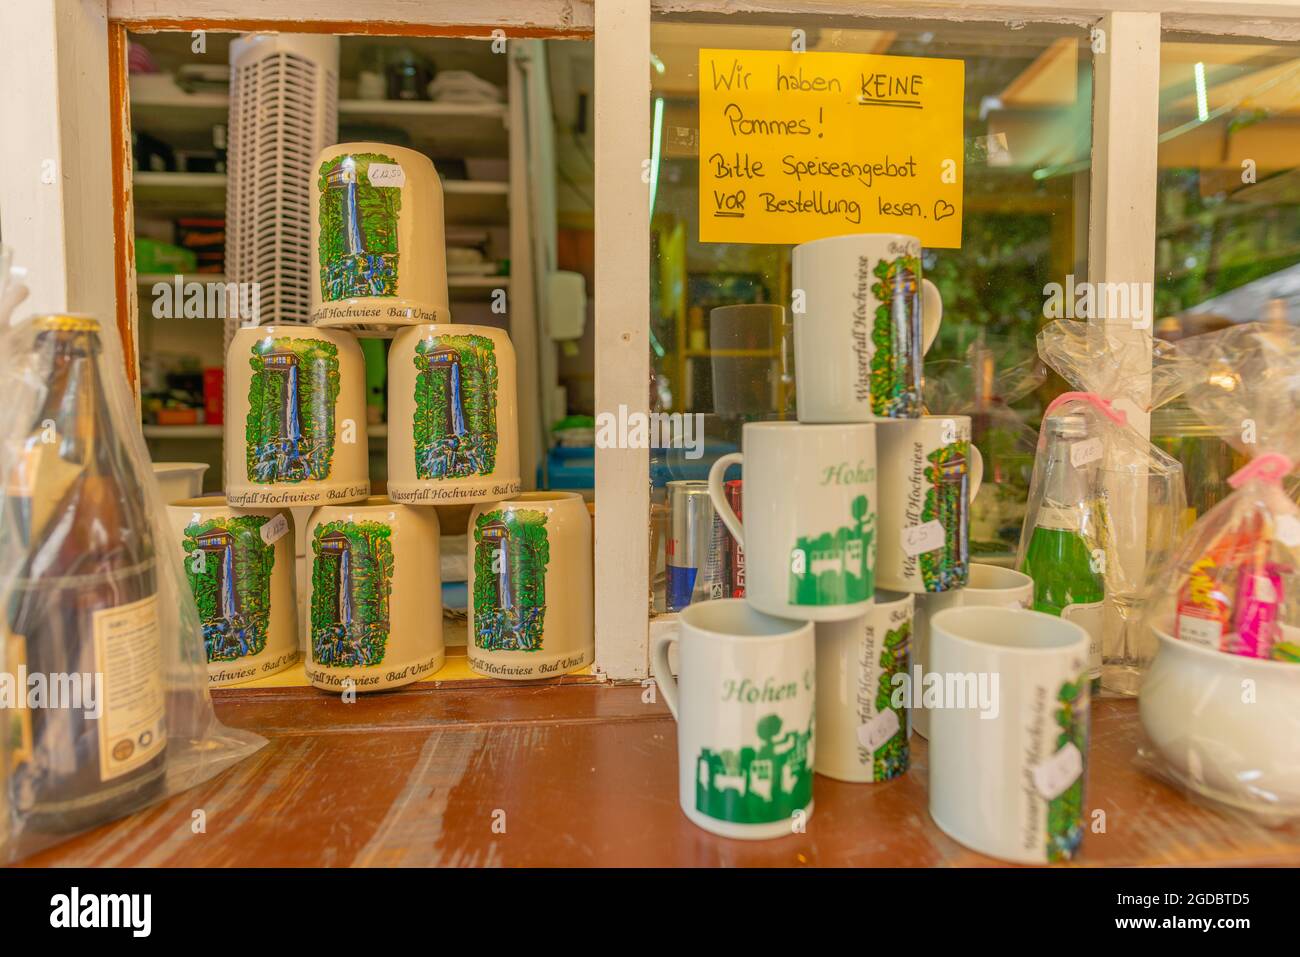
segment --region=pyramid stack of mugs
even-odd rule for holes
[[[969,562],[969,508],[984,472],[968,416],[923,414],[921,362],[938,331],[943,307],[936,286],[923,278],[920,241],[904,234],[860,234],[816,240],[793,248],[792,283],[805,307],[793,315],[798,421],[760,421],[743,425],[742,452],[724,455],[710,469],[709,494],[717,513],[745,554],[745,596],[691,604],[681,612],[676,633],[655,640],[653,670],[678,725],[679,800],[686,817],[709,831],[737,839],[775,838],[803,829],[814,807],[814,773],[842,781],[881,784],[908,772],[913,730],[929,735],[930,812],[941,829],[968,847],[1002,858],[1037,863],[1070,857],[1082,833],[1083,750],[1086,746],[1087,691],[1073,717],[1084,729],[1080,747],[1057,748],[1056,690],[1079,674],[1087,657],[1087,636],[1077,625],[1026,609],[1034,583],[1020,572]],[[739,516],[726,495],[726,474],[735,465],[742,469]],[[677,645],[677,678],[668,658]],[[971,700],[952,701],[954,687]]]
[[[309,322],[240,327],[227,354],[225,429],[225,496],[183,500],[168,507],[203,624],[212,686],[235,684],[269,676],[303,661],[310,683],[331,692],[384,690],[433,676],[445,660],[438,506],[472,506],[467,526],[468,664],[479,674],[514,679],[542,678],[581,669],[593,661],[591,520],[585,504],[576,493],[520,493],[515,356],[507,334],[494,327],[452,324],[447,293],[442,186],[429,158],[412,150],[375,142],[330,146],[321,152],[311,193],[311,296]],[[363,355],[357,336],[388,338],[388,495],[371,495]],[[301,629],[296,599],[296,541],[302,541],[308,593]],[[291,507],[312,507],[303,536],[296,536]]]

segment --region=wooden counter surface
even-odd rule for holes
[[[677,806],[675,725],[662,703],[643,703],[643,688],[572,681],[526,686],[484,681],[423,685],[347,703],[312,689],[216,691],[217,714],[229,725],[256,731],[269,739],[268,746],[207,784],[28,859],[34,865],[279,866],[466,865],[545,866],[801,865],[888,866],[982,865],[995,863],[958,845],[939,831],[927,814],[927,745],[914,737],[912,771],[891,783],[853,786],[817,776],[814,809],[806,833],[753,844],[714,837],[689,823]],[[1133,764],[1138,732],[1135,701],[1104,699],[1095,702],[1087,808],[1105,810],[1107,832],[1087,834],[1079,865],[1300,865],[1300,827],[1274,830],[1194,804]],[[206,833],[191,833],[193,811],[206,812]]]

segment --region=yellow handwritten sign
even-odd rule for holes
[[[889,232],[916,235],[924,246],[954,248],[961,245],[963,162],[963,112],[964,64],[961,60],[865,54],[701,49],[699,53],[700,111],[699,190],[700,241],[795,244],[835,235],[865,232]]]

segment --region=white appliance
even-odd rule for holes
[[[226,268],[229,283],[258,283],[259,324],[307,320],[309,306],[310,254],[309,191],[314,185],[314,166],[319,150],[337,141],[337,100],[340,40],[332,36],[283,34],[253,34],[232,42],[230,52],[231,68],[227,173]],[[253,319],[228,313],[224,340],[227,348],[238,322]]]

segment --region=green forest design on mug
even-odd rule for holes
[[[851,507],[853,523],[815,537],[799,536],[790,556],[789,604],[814,606],[850,604],[865,601],[873,595],[874,578],[870,560],[874,533],[875,518],[866,495],[860,495],[853,499]]]
[[[312,544],[313,556],[310,609],[312,660],[321,665],[333,667],[360,667],[379,665],[384,659],[390,626],[390,601],[394,563],[390,526],[372,521],[335,521],[318,525],[314,530]]]
[[[872,292],[878,301],[871,335],[874,348],[871,363],[871,410],[876,415],[884,417],[915,417],[921,414],[920,375],[921,357],[920,326],[920,287],[921,265],[919,257],[905,255],[878,261],[872,272],[880,280],[872,285]]]
[[[189,525],[184,529],[183,546],[186,576],[201,619],[206,654],[208,662],[226,662],[261,653],[266,647],[270,617],[270,588],[276,549],[261,538],[261,528],[269,519],[264,516],[221,516]]]
[[[340,389],[338,348],[328,340],[265,337],[252,345],[250,364],[252,374],[249,387],[245,442],[247,476],[250,481],[263,484],[326,480],[330,474],[335,440],[335,405]]]
[[[476,647],[488,651],[538,651],[542,649],[546,606],[545,581],[550,556],[545,511],[497,508],[476,518],[474,531],[474,642]]]
[[[969,440],[958,440],[940,447],[928,455],[924,474],[927,486],[922,511],[922,522],[939,521],[944,529],[945,538],[943,547],[919,555],[919,567],[926,592],[939,592],[966,586],[968,578],[969,547],[966,516],[968,493],[970,446]]]
[[[768,823],[790,818],[794,812],[806,808],[811,801],[813,773],[809,753],[812,736],[811,720],[807,730],[791,730],[782,734],[783,720],[776,714],[768,714],[758,720],[755,733],[761,743],[755,747],[743,746],[739,751],[702,749],[696,761],[696,810],[714,819],[743,824]]]
[[[1057,752],[1068,744],[1073,744],[1083,758],[1083,767],[1077,779],[1059,795],[1048,802],[1047,817],[1047,856],[1049,861],[1070,860],[1078,850],[1084,834],[1083,799],[1088,738],[1088,694],[1090,679],[1088,673],[1082,673],[1075,680],[1063,683],[1058,691],[1054,719],[1059,729],[1055,742]]]
[[[376,186],[371,184],[369,174],[370,163],[397,165],[395,158],[375,153],[357,153],[338,156],[323,163],[319,171],[318,253],[322,300],[333,301],[356,297],[380,297],[396,295],[399,268],[398,225],[402,192],[399,186]]]
[[[898,718],[898,731],[872,752],[859,746],[860,760],[872,762],[873,780],[878,782],[892,779],[906,772],[910,765],[910,748],[907,735],[907,709],[905,704],[894,708],[893,699],[896,686],[894,676],[907,674],[911,621],[901,622],[898,628],[886,631],[879,659],[881,671],[878,679],[875,700],[875,714],[881,714],[887,709],[893,710]]]
[[[497,446],[496,415],[498,378],[494,341],[489,337],[477,335],[444,335],[425,338],[417,343],[413,360],[417,370],[415,386],[414,449],[416,473],[419,479],[443,479],[490,474],[494,469]]]

